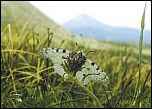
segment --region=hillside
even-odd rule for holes
[[[57,24],[57,23],[50,19],[36,8],[29,3],[25,1],[12,1],[6,2],[8,1],[5,1],[1,2],[1,24],[2,30],[6,25],[7,24],[16,25],[16,27],[24,27],[22,26],[27,25],[32,28],[34,25],[35,27],[34,31],[35,30],[38,33],[44,35],[43,33],[47,31],[47,28],[51,28],[50,29],[54,34],[54,38],[61,39],[66,39],[71,38],[72,34]]]

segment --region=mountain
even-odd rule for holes
[[[11,26],[21,27],[21,28],[25,26],[23,25],[27,25],[30,26],[26,29],[29,29],[29,27],[35,27],[34,30],[40,34],[47,33],[47,29],[49,26],[50,30],[54,33],[54,38],[56,38],[60,40],[63,39],[71,38],[71,37],[73,34],[65,29],[49,18],[39,10],[33,6],[33,5],[28,2],[24,1],[2,1],[1,4],[1,31],[5,28],[7,24],[11,24]]]
[[[138,29],[122,27],[115,27],[108,25],[105,24],[100,22],[93,18],[87,15],[81,15],[65,23],[63,26],[64,27],[72,32],[73,32],[79,35],[83,35],[85,37],[93,37],[97,39],[110,41],[119,42],[136,43],[138,43],[139,39],[140,30]],[[144,30],[144,43],[147,44],[151,44],[151,32],[148,30]]]

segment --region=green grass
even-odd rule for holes
[[[80,107],[84,108],[91,107],[109,107],[116,108],[125,107],[136,108],[134,107],[143,108],[141,107],[150,108],[151,106],[151,60],[151,47],[142,47],[142,38],[141,38],[140,47],[134,45],[124,44],[120,44],[102,41],[98,41],[93,39],[85,39],[78,37],[73,37],[66,39],[66,37],[63,38],[56,38],[56,34],[57,30],[53,30],[53,26],[50,27],[50,29],[46,29],[43,33],[36,31],[28,21],[30,20],[28,19],[23,25],[25,26],[17,26],[13,24],[9,24],[1,25],[1,67],[1,107],[4,108],[27,107],[49,107],[53,108],[68,107]],[[110,81],[108,87],[104,87],[101,83],[91,83],[86,86],[83,86],[77,82],[72,77],[65,80],[53,70],[53,67],[50,61],[41,59],[39,55],[40,49],[44,47],[50,47],[65,48],[72,51],[79,51],[79,49],[75,43],[77,42],[81,49],[86,55],[86,57],[92,60],[103,69],[109,77]],[[62,33],[57,33],[61,35],[60,37],[62,37]],[[93,50],[93,53],[88,51]],[[141,35],[138,37],[145,37]],[[142,30],[143,32],[143,25]]]

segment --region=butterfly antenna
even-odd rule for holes
[[[78,47],[81,52],[81,49],[77,43],[76,41],[76,44]]]
[[[75,42],[78,47],[80,51],[82,51],[80,47],[77,42]],[[89,52],[95,52],[91,50],[90,50]]]
[[[88,52],[95,52],[91,50],[91,51]]]

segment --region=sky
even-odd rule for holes
[[[88,15],[105,24],[107,24],[113,26],[129,27],[136,28],[140,29],[141,18],[143,13],[143,10],[145,5],[145,1],[30,1],[30,3],[40,10],[42,12],[59,24],[62,25],[67,22],[78,16],[83,14]],[[151,1],[148,1],[147,4],[146,10],[145,25],[145,29],[151,30]]]

